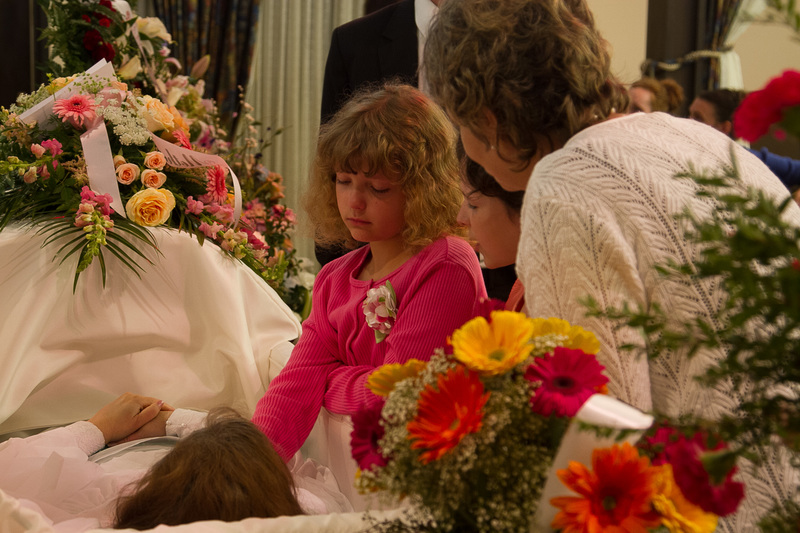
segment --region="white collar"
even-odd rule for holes
[[[430,0],[415,0],[414,5],[416,26],[423,37],[426,37],[432,20],[435,15],[438,11],[438,7]]]

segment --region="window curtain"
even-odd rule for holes
[[[272,137],[272,143],[264,152],[262,162],[269,169],[282,175],[284,179],[286,204],[297,212],[300,226],[293,240],[299,256],[313,259],[313,241],[308,230],[304,228],[300,202],[315,149],[320,117],[321,95],[324,71],[332,31],[336,27],[363,14],[364,0],[261,0],[259,19],[250,81],[246,93],[246,102],[253,106],[253,116],[262,128],[281,129],[281,133]]]
[[[714,0],[709,3],[707,38],[708,50],[720,52],[718,56],[711,58],[709,62],[708,89],[726,88],[739,90],[743,89],[743,81],[741,63],[738,54],[732,50],[733,45],[749,26],[753,19],[763,12],[767,6],[765,0]]]
[[[220,110],[222,125],[229,133],[234,131],[239,105],[239,87],[247,87],[250,74],[251,60],[253,55],[259,9],[259,0],[150,0],[154,14],[162,20],[173,39],[172,55],[181,62],[185,74],[189,73],[193,64],[205,55],[210,53],[210,65],[204,78],[206,85],[204,96],[214,98]]]

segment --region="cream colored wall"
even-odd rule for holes
[[[744,89],[748,92],[763,87],[769,79],[778,75],[786,69],[800,69],[800,42],[792,38],[794,35],[787,25],[755,23],[748,27],[734,45],[734,50],[739,54],[742,66]]]
[[[646,57],[647,0],[588,0],[589,5],[594,14],[596,23],[602,34],[609,42],[612,48],[612,69],[622,82],[629,83],[640,78],[640,66]]]

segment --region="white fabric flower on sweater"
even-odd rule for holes
[[[388,335],[395,322],[397,311],[396,295],[390,282],[388,280],[384,285],[369,289],[366,297],[362,305],[367,323],[375,332],[376,343],[382,342]]]

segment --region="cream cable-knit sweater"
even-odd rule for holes
[[[595,332],[601,344],[600,360],[606,367],[611,394],[643,410],[653,409],[674,416],[689,412],[713,418],[735,407],[738,398],[725,388],[704,389],[693,379],[723,354],[707,350],[688,360],[685,353],[668,353],[653,361],[639,360],[618,348],[625,343],[643,344],[640,332],[630,329],[617,330],[606,320],[584,318],[585,308],[577,300],[590,295],[602,305],[620,307],[623,301],[646,308],[657,302],[676,321],[698,316],[709,317],[721,306],[722,292],[716,283],[681,284],[661,278],[653,266],[672,260],[684,264],[697,258],[697,246],[685,240],[675,216],[688,206],[697,216],[709,216],[712,204],[693,195],[697,185],[691,180],[672,177],[691,168],[712,172],[730,163],[730,151],[733,146],[744,185],[760,187],[773,197],[785,198],[789,192],[758,159],[724,135],[701,123],[660,113],[636,114],[595,125],[574,136],[566,145],[538,162],[528,183],[522,213],[522,234],[517,257],[517,270],[526,290],[526,304],[530,316],[556,316]],[[740,476],[747,483],[746,500],[735,515],[720,522],[719,531],[755,531],[757,518],[766,513],[775,498],[786,499],[798,479],[784,458],[772,455],[755,478],[742,466]],[[800,208],[793,205],[786,216],[800,226]]]

